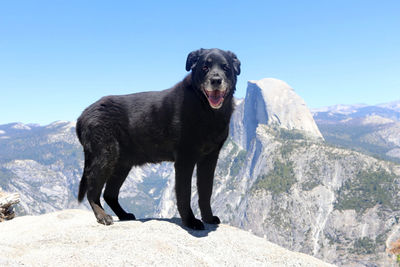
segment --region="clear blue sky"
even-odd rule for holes
[[[47,124],[56,120],[75,120],[84,108],[104,95],[128,93],[169,88],[186,76],[185,63],[187,54],[195,49],[216,47],[234,51],[242,62],[242,73],[239,77],[236,96],[244,97],[248,80],[255,80],[267,77],[282,79],[292,86],[311,108],[337,104],[351,104],[358,103],[375,104],[400,99],[400,1],[334,0],[298,1],[129,1],[0,1],[0,124],[16,122]]]

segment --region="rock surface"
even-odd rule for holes
[[[302,253],[291,252],[252,234],[227,225],[214,226],[208,225],[206,231],[189,231],[181,226],[178,219],[164,220],[160,219],[123,222],[116,222],[111,226],[107,227],[97,224],[91,212],[80,210],[66,210],[39,216],[25,216],[0,224],[0,265],[71,266],[119,266],[124,265],[193,266],[334,266]]]

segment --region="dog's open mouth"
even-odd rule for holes
[[[210,105],[213,109],[218,109],[222,106],[224,99],[227,90],[210,90],[204,89],[206,90],[203,90],[207,98]]]

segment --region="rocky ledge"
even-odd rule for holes
[[[208,224],[205,231],[191,231],[181,226],[179,219],[156,219],[121,222],[116,222],[111,226],[106,227],[96,223],[94,216],[91,212],[82,210],[66,210],[38,216],[24,216],[0,224],[0,265],[69,266],[87,265],[94,266],[148,265],[169,266],[332,266],[308,255],[289,251],[252,234],[248,232],[226,225],[213,226]]]

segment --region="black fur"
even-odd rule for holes
[[[79,187],[78,200],[82,202],[85,193],[99,223],[107,225],[112,224],[112,217],[106,214],[100,204],[100,194],[105,183],[104,199],[121,221],[135,219],[134,215],[124,211],[118,203],[119,191],[132,166],[165,161],[174,161],[176,181],[175,186],[178,210],[185,226],[194,229],[204,229],[203,223],[194,216],[190,206],[191,192],[191,179],[195,165],[197,165],[197,185],[201,215],[203,222],[217,224],[221,221],[212,213],[210,202],[215,168],[220,150],[228,135],[229,123],[234,106],[233,99],[236,83],[236,76],[240,74],[240,62],[232,52],[215,49],[200,49],[189,54],[186,63],[186,70],[191,72],[184,80],[170,89],[158,92],[146,92],[127,95],[111,96],[104,97],[87,108],[78,119],[76,128],[78,137],[83,147],[85,159],[83,175]]]

